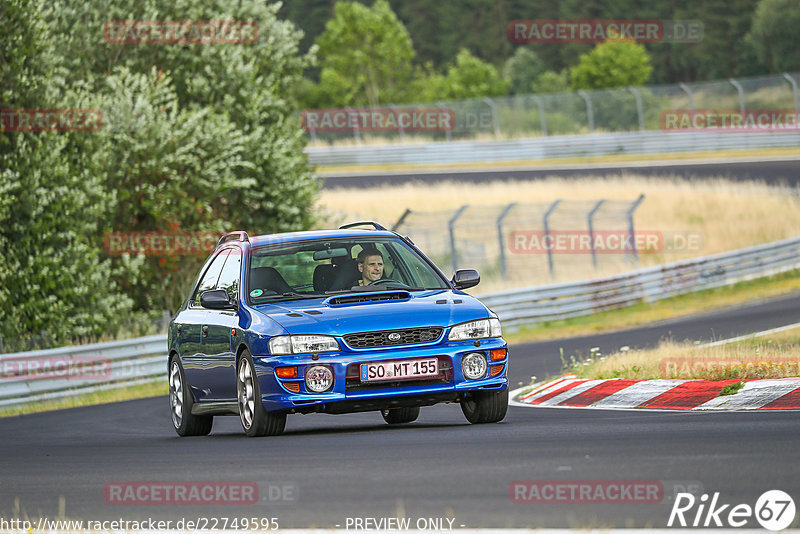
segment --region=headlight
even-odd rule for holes
[[[499,319],[495,318],[484,319],[468,322],[453,326],[450,332],[448,339],[450,341],[498,337],[502,337],[502,332]]]
[[[276,336],[270,339],[269,344],[270,353],[274,355],[337,351],[341,350],[335,337],[319,335],[285,335],[283,336]]]
[[[333,372],[328,366],[316,365],[307,368],[305,377],[306,387],[309,391],[316,393],[321,393],[329,390],[333,384]]]
[[[486,375],[487,365],[486,359],[484,355],[480,353],[468,353],[462,359],[462,371],[465,378],[472,380],[482,378]]]

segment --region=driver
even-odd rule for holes
[[[357,256],[358,269],[361,274],[361,278],[358,285],[365,286],[382,279],[384,265],[382,253],[376,249],[364,249]]]

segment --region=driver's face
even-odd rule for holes
[[[358,264],[358,267],[362,274],[362,278],[365,284],[368,284],[381,279],[383,275],[383,267],[384,265],[381,256],[375,255],[365,257],[364,264]]]

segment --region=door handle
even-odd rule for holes
[[[202,329],[202,333],[203,337],[207,337],[208,333],[208,327],[207,325],[203,325]]]

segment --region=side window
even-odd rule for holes
[[[242,257],[240,251],[233,249],[228,251],[228,258],[221,272],[216,288],[226,290],[230,299],[239,299],[239,294],[240,280]]]
[[[204,292],[215,288],[224,264],[228,256],[229,249],[226,249],[216,256],[207,270],[201,281],[193,298],[193,305],[200,306],[200,295]]]

